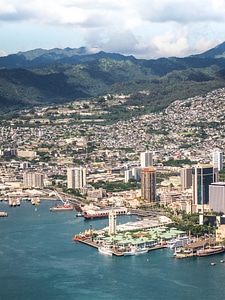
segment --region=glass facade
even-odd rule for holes
[[[214,168],[212,167],[206,167],[202,166],[204,167],[198,167],[194,169],[193,170],[193,174],[195,177],[195,181],[196,185],[195,188],[196,194],[197,199],[195,199],[195,203],[199,205],[208,204],[209,204],[209,185],[214,182],[216,181],[216,174],[214,174]]]

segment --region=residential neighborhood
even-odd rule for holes
[[[34,109],[22,111],[19,116],[3,121],[0,130],[1,144],[1,198],[16,192],[22,196],[28,193],[30,189],[36,189],[36,193],[44,197],[52,195],[52,188],[68,187],[68,179],[67,172],[68,168],[85,168],[86,176],[85,186],[79,187],[79,193],[86,199],[88,204],[92,203],[103,206],[116,201],[134,209],[145,203],[140,188],[132,189],[127,188],[123,191],[110,192],[104,189],[95,189],[94,184],[101,182],[123,183],[133,179],[140,183],[140,176],[134,175],[125,179],[127,171],[139,172],[141,167],[140,154],[149,150],[152,154],[152,165],[156,170],[156,177],[160,178],[156,186],[156,193],[161,204],[173,206],[190,212],[189,204],[192,199],[192,190],[182,188],[180,173],[180,169],[199,164],[212,164],[212,153],[216,151],[223,152],[225,144],[225,126],[224,113],[225,89],[218,89],[204,96],[174,101],[165,111],[138,116],[111,124],[104,119],[110,120],[109,113],[99,101],[82,101],[51,107],[38,107]],[[105,101],[112,105],[118,106],[125,102],[129,103],[129,95],[114,95],[109,97],[105,96]],[[36,173],[36,179],[31,180],[29,173]],[[128,106],[126,110],[134,110],[138,108]],[[176,165],[176,161],[182,161],[182,165]]]

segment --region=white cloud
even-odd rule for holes
[[[13,30],[9,39],[4,39],[9,26],[16,25],[19,31],[20,26],[28,25],[26,40],[21,33],[21,45],[27,44],[28,49],[32,49],[32,35],[42,36],[41,44],[46,43],[46,47],[50,44],[57,46],[64,44],[64,47],[70,46],[87,46],[85,45],[77,45],[78,41],[86,41],[88,45],[101,48],[106,51],[132,54],[138,57],[154,58],[161,56],[181,56],[192,54],[191,51],[204,51],[208,45],[215,45],[219,42],[223,41],[225,28],[225,0],[206,0],[202,1],[190,0],[128,0],[46,0],[0,0],[0,37],[5,51],[9,51],[14,48],[16,53],[20,44],[17,38],[13,37]],[[66,37],[56,38],[56,34],[52,34],[53,29],[63,33],[67,32]],[[18,42],[13,45],[14,39]]]

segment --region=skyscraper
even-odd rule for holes
[[[197,204],[197,208],[199,212],[204,212],[205,207],[204,206],[209,204],[209,185],[212,183],[217,182],[218,178],[218,169],[215,168],[211,165],[198,165],[198,166],[192,169],[192,173],[193,193],[193,201],[196,206]]]
[[[140,155],[141,168],[143,168],[152,167],[153,165],[153,156],[152,152],[146,151],[147,152],[142,152]]]
[[[67,188],[75,189],[79,189],[84,187],[85,185],[86,187],[86,168],[79,167],[75,167],[73,168],[68,168],[67,171]]]
[[[153,168],[146,168],[141,171],[141,194],[144,199],[150,202],[155,202],[156,200],[156,170]]]
[[[223,170],[223,153],[219,151],[216,151],[212,153],[212,163],[215,168],[218,168],[218,172],[219,171]]]
[[[192,184],[192,168],[190,167],[188,168],[182,168],[180,171],[181,182],[182,190],[183,191],[187,189],[191,188]]]

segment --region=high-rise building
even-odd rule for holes
[[[180,171],[181,182],[182,190],[183,191],[187,189],[191,188],[192,184],[192,168],[190,167],[188,168],[182,168]]]
[[[144,199],[150,202],[155,202],[156,200],[156,170],[153,168],[144,168],[141,172],[141,194]]]
[[[126,183],[130,182],[128,181],[133,178],[132,174],[132,170],[125,170],[124,173],[124,180],[125,178],[124,182]]]
[[[86,168],[80,167],[76,167],[72,168],[68,168],[67,171],[67,186],[68,190],[69,188],[74,189],[78,189],[82,188],[86,186]]]
[[[212,210],[215,212],[221,212],[225,213],[225,182],[215,182],[217,183],[212,183],[209,187],[209,204],[210,210]]]
[[[44,186],[44,178],[43,174],[35,172],[25,172],[23,175],[23,185],[27,187],[39,188],[43,188]]]
[[[152,167],[153,165],[153,156],[152,152],[146,151],[147,152],[142,152],[140,155],[141,168],[143,168]]]
[[[197,210],[200,212],[204,212],[205,208],[209,205],[209,188],[210,184],[211,184],[218,181],[218,169],[213,167],[212,165],[198,165],[198,166],[192,169],[192,174],[193,194],[193,203],[197,206]]]
[[[216,168],[218,168],[218,172],[219,171],[223,170],[223,153],[219,151],[215,151],[217,152],[213,152],[212,155],[212,165]]]
[[[135,167],[133,168],[132,169],[132,177],[138,182],[142,181],[141,180],[141,174],[140,176],[141,172],[141,168],[139,167]]]
[[[112,209],[111,213],[110,211],[109,214],[109,233],[108,231],[109,235],[117,234],[116,233],[116,214],[114,210]]]

